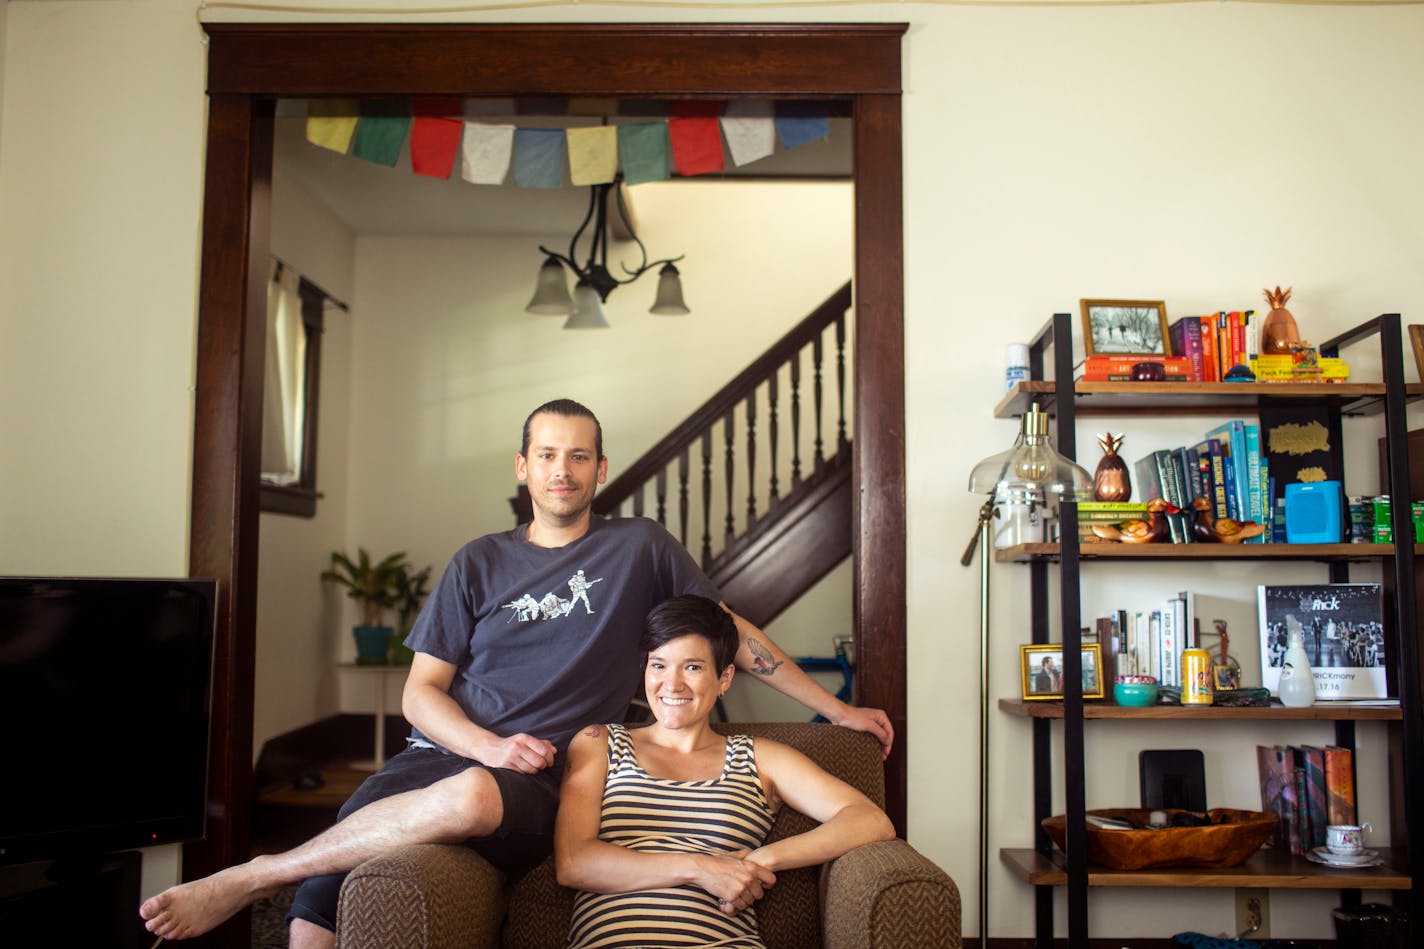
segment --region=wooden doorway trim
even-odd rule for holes
[[[350,97],[562,95],[707,98],[835,98],[850,103],[854,120],[855,214],[855,619],[858,636],[858,701],[889,711],[898,733],[887,771],[888,809],[903,832],[905,824],[905,493],[900,46],[905,24],[417,25],[209,24],[209,110],[199,313],[190,571],[221,580],[207,840],[185,851],[184,877],[206,874],[249,856],[263,337],[274,106],[283,97]]]

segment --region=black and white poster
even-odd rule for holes
[[[1289,586],[1259,586],[1258,597],[1263,687],[1277,692],[1284,656],[1292,632],[1300,632],[1314,678],[1317,700],[1348,699],[1381,699],[1387,697],[1384,642],[1382,588],[1379,583],[1356,583]]]

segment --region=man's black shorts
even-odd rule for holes
[[[502,823],[492,836],[470,840],[466,844],[506,873],[519,874],[541,862],[552,850],[553,827],[558,803],[559,774],[549,769],[530,775],[502,768],[486,768],[499,785],[504,811]],[[409,747],[388,761],[381,770],[365,780],[338,812],[339,821],[372,802],[404,792],[424,788],[472,768],[485,768],[481,763],[432,748]],[[307,879],[297,891],[287,918],[299,918],[334,932],[340,887],[346,876],[345,872]]]

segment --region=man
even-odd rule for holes
[[[656,523],[640,518],[592,519],[591,500],[608,472],[599,422],[588,409],[568,399],[536,408],[526,421],[514,472],[529,490],[534,512],[530,524],[474,540],[455,555],[406,641],[416,653],[403,693],[402,711],[413,726],[409,747],[359,787],[331,829],[286,853],[262,857],[165,891],[140,906],[147,930],[170,940],[203,934],[284,884],[304,880],[291,909],[291,947],[333,947],[337,897],[344,874],[365,860],[403,844],[466,841],[501,868],[518,871],[543,859],[551,847],[563,753],[574,732],[589,722],[618,721],[638,683],[637,646],[644,617],[652,607],[673,596],[696,593],[719,601],[718,593],[680,544]],[[876,735],[888,753],[894,734],[883,711],[846,706],[815,683],[763,633],[733,613],[740,640],[736,664],[831,721]]]

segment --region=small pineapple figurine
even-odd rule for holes
[[[1284,354],[1289,355],[1292,351],[1291,344],[1299,341],[1298,329],[1292,314],[1285,307],[1291,296],[1292,288],[1286,288],[1283,292],[1277,284],[1274,290],[1263,289],[1265,300],[1270,304],[1271,309],[1264,319],[1261,330],[1260,353],[1268,355]]]
[[[1124,436],[1105,433],[1097,437],[1098,442],[1104,453],[1096,468],[1094,476],[1094,498],[1099,501],[1108,502],[1126,502],[1131,496],[1131,486],[1127,466],[1118,453],[1123,441]]]

